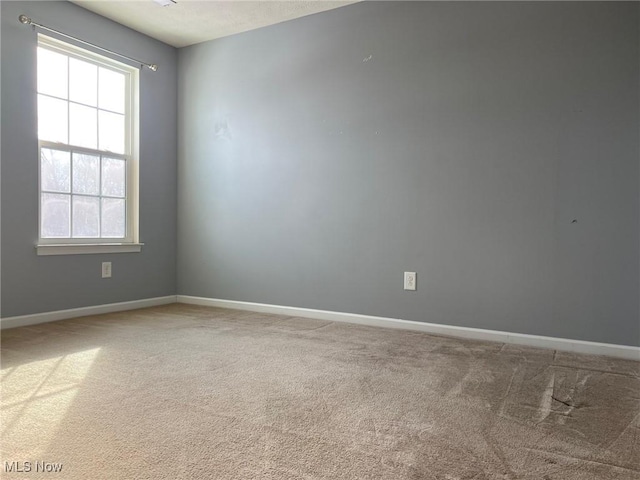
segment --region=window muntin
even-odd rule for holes
[[[40,243],[137,243],[137,163],[134,137],[138,70],[68,44],[40,35],[38,46],[38,133],[40,148]]]

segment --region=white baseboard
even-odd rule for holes
[[[615,357],[640,361],[640,347],[611,344],[551,337],[445,325],[374,316],[302,308],[198,297],[183,295],[177,295],[176,299],[178,303],[182,303],[276,314],[304,317],[323,320],[389,328],[404,329],[439,335],[457,337],[535,347],[571,352]]]
[[[482,340],[580,353],[609,356],[640,361],[640,347],[629,346],[533,335],[429,323],[391,318],[303,308],[180,295],[167,296],[124,302],[4,318],[0,318],[0,328],[4,329],[31,325],[85,316],[137,309],[174,303],[181,303],[275,314],[304,317],[323,320],[389,328],[412,330],[431,334]]]
[[[0,318],[0,328],[5,329],[25,326],[79,317],[131,310],[174,303],[176,302],[176,295],[159,297],[130,301],[78,308],[48,312],[26,315]]]

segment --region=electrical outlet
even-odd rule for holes
[[[102,278],[111,278],[112,274],[112,263],[110,262],[102,262]]]
[[[416,272],[404,272],[404,290],[416,291],[416,286],[417,276]]]

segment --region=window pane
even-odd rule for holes
[[[67,65],[68,57],[64,55],[39,47],[37,54],[37,64],[38,72],[37,76],[38,92],[63,98],[67,98],[68,67]]]
[[[103,158],[102,165],[102,195],[120,197],[124,197],[126,189],[125,187],[126,177],[125,173],[126,169],[126,164],[124,160],[119,159]]]
[[[38,94],[38,135],[41,140],[64,143],[68,143],[68,105],[67,101],[55,99]]]
[[[74,196],[73,197],[73,237],[99,237],[99,198],[95,197]]]
[[[97,120],[96,116],[97,112],[96,108],[87,107],[71,103],[69,106],[70,122],[70,144],[96,149],[97,144]]]
[[[109,110],[120,113],[125,113],[125,75],[105,68],[99,68],[99,108]]]
[[[60,192],[70,192],[70,152],[41,148],[41,190]]]
[[[97,106],[97,74],[98,68],[96,65],[73,58],[69,58],[69,73],[70,77],[69,94],[70,100],[81,103],[93,106]]]
[[[73,153],[73,192],[77,193],[95,195],[99,195],[100,175],[100,157],[86,154]]]
[[[109,113],[110,112],[99,111],[99,149],[109,151],[116,153],[124,153],[125,142],[124,115]]]
[[[70,195],[53,194],[43,193],[41,201],[41,238],[63,237],[68,238],[70,233]]]
[[[102,198],[102,237],[121,238],[125,236],[125,199],[120,199]]]

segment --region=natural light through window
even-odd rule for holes
[[[137,244],[137,162],[136,153],[137,69],[41,35],[39,39],[37,59],[38,134],[40,149],[40,245],[71,244]]]
[[[45,453],[50,442],[54,440],[59,426],[65,417],[67,410],[77,398],[78,394],[82,392],[82,386],[101,350],[100,347],[2,369],[1,373],[2,385],[2,394],[1,399],[3,420],[1,430],[2,439],[8,444],[28,445],[35,431],[38,434],[40,450],[29,450],[29,458],[34,458]]]

